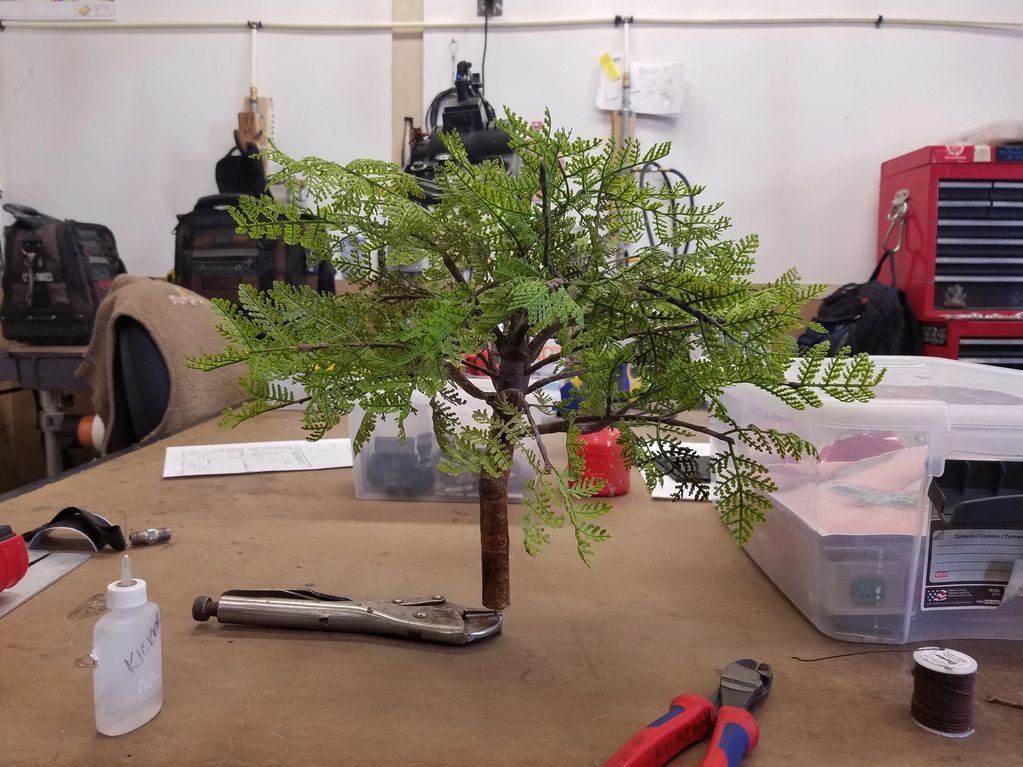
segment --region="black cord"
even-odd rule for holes
[[[663,184],[670,187],[669,175],[677,176],[681,182],[689,192],[688,197],[690,208],[695,207],[695,198],[691,191],[692,188],[687,178],[678,170],[671,168],[666,169],[661,167],[659,163],[654,161],[644,165],[639,172],[638,185],[641,189],[646,184],[646,175],[652,171],[660,174]],[[644,210],[643,215],[646,232],[651,245],[656,245],[651,220],[651,211]],[[687,255],[691,247],[691,242],[687,240],[680,255],[677,246],[673,247],[673,256]],[[678,211],[673,197],[669,211],[672,213],[672,221],[674,227],[674,216]]]
[[[481,67],[481,75],[480,94],[482,98],[485,94],[485,74],[487,50],[488,36],[489,19],[492,8],[492,3],[488,2],[486,4],[484,27],[484,40]]]
[[[444,100],[456,93],[456,90],[453,86],[436,95],[430,105],[424,118],[425,128],[428,133],[432,133],[435,127],[440,108]]]

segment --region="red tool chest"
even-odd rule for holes
[[[883,250],[890,223],[888,216],[894,195],[902,189],[910,192],[901,249],[895,257],[897,280],[922,326],[925,354],[1023,368],[1023,161],[1000,161],[1001,149],[985,145],[928,146],[882,164],[879,207],[879,255]]]

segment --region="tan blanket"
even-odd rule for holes
[[[165,362],[171,380],[168,404],[161,422],[146,438],[160,437],[175,433],[205,420],[246,399],[237,379],[246,371],[239,366],[204,372],[184,367],[187,358],[221,351],[226,343],[216,329],[219,317],[208,300],[191,291],[167,282],[123,275],[115,279],[110,291],[98,309],[92,337],[84,361],[76,375],[91,387],[93,406],[107,429],[100,449],[103,454],[128,446],[133,441],[131,431],[123,416],[119,417],[115,406],[114,363],[116,344],[114,329],[118,318],[129,317],[140,323],[151,335]]]

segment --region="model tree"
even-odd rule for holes
[[[661,142],[643,152],[637,143],[575,138],[546,121],[537,128],[508,112],[501,124],[522,164],[516,175],[497,160],[471,165],[455,133],[444,139],[451,158],[437,168],[438,201],[426,206],[417,180],[392,163],[364,159],[341,165],[313,158],[298,160],[270,150],[291,200],[303,195],[312,203],[305,210],[269,199],[245,198],[235,213],[240,232],[304,244],[345,272],[362,290],[335,296],[280,284],[264,294],[242,287],[239,308],[218,301],[228,345],[223,353],[194,361],[205,369],[246,362],[243,384],[254,399],[226,416],[231,423],[292,403],[294,396],[277,382],[292,378],[308,393],[304,421],[312,439],[321,437],[359,402],[366,414],[352,441],[356,451],[366,444],[380,418],[396,419],[401,432],[416,390],[429,396],[435,435],[445,454],[442,471],[479,473],[483,605],[497,610],[510,605],[508,483],[514,453],[523,453],[537,474],[526,486],[523,524],[525,549],[532,555],[548,544],[548,530],[570,524],[584,562],[610,533],[599,523],[610,505],[592,499],[602,482],[585,478],[577,455],[579,435],[612,426],[619,429],[624,458],[652,484],[669,471],[705,499],[708,491],[685,439],[700,431],[716,438],[721,451],[713,458],[718,512],[738,543],[744,542],[768,507],[773,484],[757,453],[799,458],[815,449],[796,435],[735,423],[721,403],[722,390],[741,381],[768,390],[795,407],[818,406],[820,390],[843,400],[868,399],[879,377],[866,356],[826,358],[823,346],[808,353],[794,375],[788,375],[797,348],[790,332],[802,323],[799,309],[817,288],[802,286],[794,270],[763,286],[752,283],[757,238],[724,239],[729,223],[716,205],[693,205],[694,190],[669,181],[657,187],[636,184],[635,172],[668,155],[671,145]],[[557,408],[544,386],[577,377],[576,410]],[[541,436],[564,431],[570,459],[565,467],[551,462]],[[454,411],[469,396],[483,403],[471,424],[459,423]],[[619,369],[630,363],[641,384],[629,393],[619,391]],[[709,407],[713,428],[685,417],[688,410]],[[622,260],[620,243],[647,242]],[[489,377],[493,387],[479,387],[465,371]],[[561,350],[544,353],[552,339]]]

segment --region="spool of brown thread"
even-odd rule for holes
[[[960,652],[945,648],[930,647],[917,650],[913,654],[915,665],[913,669],[914,689],[911,705],[911,715],[914,722],[927,731],[949,738],[964,738],[974,733],[973,710],[973,689],[978,666],[974,659]]]

